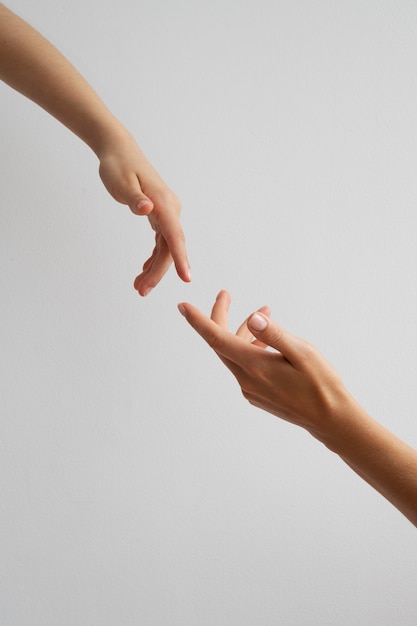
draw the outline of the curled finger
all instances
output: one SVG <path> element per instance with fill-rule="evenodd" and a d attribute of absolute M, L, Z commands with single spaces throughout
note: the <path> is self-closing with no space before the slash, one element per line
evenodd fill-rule
<path fill-rule="evenodd" d="M 248 342 L 252 343 L 261 347 L 265 347 L 264 343 L 256 339 L 252 333 L 249 329 L 247 323 L 249 319 L 253 314 L 251 314 L 239 327 L 236 333 L 237 336 Z M 264 306 L 257 310 L 261 312 L 268 317 L 270 316 L 270 309 L 268 306 Z"/>

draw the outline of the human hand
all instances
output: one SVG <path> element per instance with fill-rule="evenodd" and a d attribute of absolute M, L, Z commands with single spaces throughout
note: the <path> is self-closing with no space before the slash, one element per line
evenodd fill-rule
<path fill-rule="evenodd" d="M 36 103 L 52 115 L 79 137 L 95 152 L 100 161 L 100 176 L 109 193 L 118 201 L 129 206 L 136 215 L 147 215 L 155 234 L 156 244 L 153 253 L 145 263 L 142 272 L 135 280 L 135 287 L 141 295 L 146 295 L 158 284 L 173 260 L 179 276 L 188 283 L 191 279 L 183 232 L 179 221 L 180 203 L 146 158 L 131 135 L 110 112 L 88 83 L 56 48 L 26 22 L 0 3 L 0 79 Z"/>
<path fill-rule="evenodd" d="M 270 320 L 268 307 L 263 307 L 246 319 L 235 335 L 227 331 L 228 310 L 230 305 L 230 295 L 221 290 L 213 307 L 210 320 L 189 303 L 178 304 L 180 311 L 191 325 L 207 342 L 236 377 L 245 398 L 253 405 L 304 428 L 342 458 L 354 471 L 376 489 L 404 514 L 417 527 L 417 451 L 406 444 L 369 416 L 347 392 L 338 374 L 322 355 L 309 343 L 292 335 Z"/>
<path fill-rule="evenodd" d="M 350 398 L 338 374 L 322 355 L 309 343 L 290 334 L 275 323 L 269 319 L 269 307 L 263 307 L 249 317 L 240 327 L 235 335 L 227 331 L 228 313 L 231 300 L 227 291 L 221 291 L 217 297 L 209 319 L 193 306 L 187 303 L 180 304 L 179 309 L 193 328 L 202 336 L 236 377 L 245 398 L 253 405 L 306 429 L 319 439 L 330 433 L 333 425 L 337 428 L 338 413 L 344 409 Z M 273 351 L 267 350 L 268 346 L 273 348 Z"/>
<path fill-rule="evenodd" d="M 119 202 L 128 205 L 134 214 L 147 216 L 152 228 L 155 232 L 155 247 L 150 257 L 145 261 L 142 271 L 135 280 L 134 285 L 140 295 L 145 296 L 159 283 L 173 261 L 180 279 L 190 283 L 191 278 L 189 262 L 187 257 L 184 234 L 179 219 L 181 208 L 180 201 L 164 182 L 142 152 L 132 137 L 126 133 L 107 143 L 105 149 L 99 152 L 100 166 L 99 170 L 100 176 L 109 193 Z"/>

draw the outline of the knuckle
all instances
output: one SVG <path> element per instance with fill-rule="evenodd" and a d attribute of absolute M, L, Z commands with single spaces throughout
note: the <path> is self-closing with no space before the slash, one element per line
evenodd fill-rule
<path fill-rule="evenodd" d="M 205 338 L 209 346 L 216 352 L 220 350 L 222 345 L 222 341 L 220 337 L 213 332 L 208 332 Z"/>
<path fill-rule="evenodd" d="M 305 355 L 312 355 L 315 353 L 315 349 L 313 345 L 307 341 L 306 340 L 302 340 L 302 349 Z"/>
<path fill-rule="evenodd" d="M 316 362 L 317 358 L 317 351 L 315 347 L 310 343 L 304 340 L 302 342 L 301 348 L 301 352 L 302 356 L 306 363 Z"/>
<path fill-rule="evenodd" d="M 178 197 L 169 188 L 160 190 L 152 194 L 152 199 L 156 207 L 163 208 L 161 207 L 171 208 L 176 214 L 180 214 L 181 210 L 181 203 Z"/>
<path fill-rule="evenodd" d="M 284 334 L 282 329 L 278 327 L 274 327 L 272 331 L 272 335 L 271 338 L 273 343 L 278 345 L 282 342 L 284 335 Z"/>
<path fill-rule="evenodd" d="M 241 388 L 241 391 L 243 396 L 247 401 L 251 402 L 251 395 L 247 389 Z"/>
<path fill-rule="evenodd" d="M 258 407 L 259 405 L 259 401 L 257 400 L 255 395 L 250 392 L 246 390 L 242 389 L 242 394 L 245 399 L 246 400 L 253 406 Z"/>
<path fill-rule="evenodd" d="M 257 388 L 257 384 L 255 380 L 254 380 L 246 373 L 240 383 L 241 385 L 241 390 L 244 397 L 249 400 L 253 397 L 256 392 Z"/>

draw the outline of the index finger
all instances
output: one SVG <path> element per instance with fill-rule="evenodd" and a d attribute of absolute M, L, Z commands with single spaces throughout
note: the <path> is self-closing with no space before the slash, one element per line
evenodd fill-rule
<path fill-rule="evenodd" d="M 181 279 L 187 282 L 191 281 L 190 265 L 187 254 L 184 233 L 180 223 L 179 216 L 171 214 L 170 212 L 165 212 L 159 216 L 159 228 L 162 235 L 165 240 L 174 263 L 177 273 Z M 148 216 L 151 220 L 152 213 Z"/>
<path fill-rule="evenodd" d="M 188 303 L 182 303 L 178 305 L 179 310 L 188 322 L 218 355 L 234 363 L 243 367 L 248 358 L 253 358 L 253 350 L 259 350 L 263 353 L 262 349 L 252 345 L 221 327 L 214 321 L 203 314 L 195 307 Z"/>

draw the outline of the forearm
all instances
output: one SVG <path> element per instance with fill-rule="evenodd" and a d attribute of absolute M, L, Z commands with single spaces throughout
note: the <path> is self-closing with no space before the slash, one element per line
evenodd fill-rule
<path fill-rule="evenodd" d="M 39 105 L 56 118 L 86 143 L 98 155 L 105 149 L 109 141 L 116 140 L 128 132 L 109 111 L 98 96 L 85 80 L 61 53 L 40 34 L 28 24 L 0 3 L 0 79 Z"/>
<path fill-rule="evenodd" d="M 417 451 L 412 448 L 370 417 L 356 402 L 352 401 L 349 407 L 345 407 L 338 417 L 339 423 L 339 428 L 332 428 L 332 432 L 317 437 L 330 449 L 341 457 L 354 471 L 379 492 L 406 516 L 417 527 Z"/>

